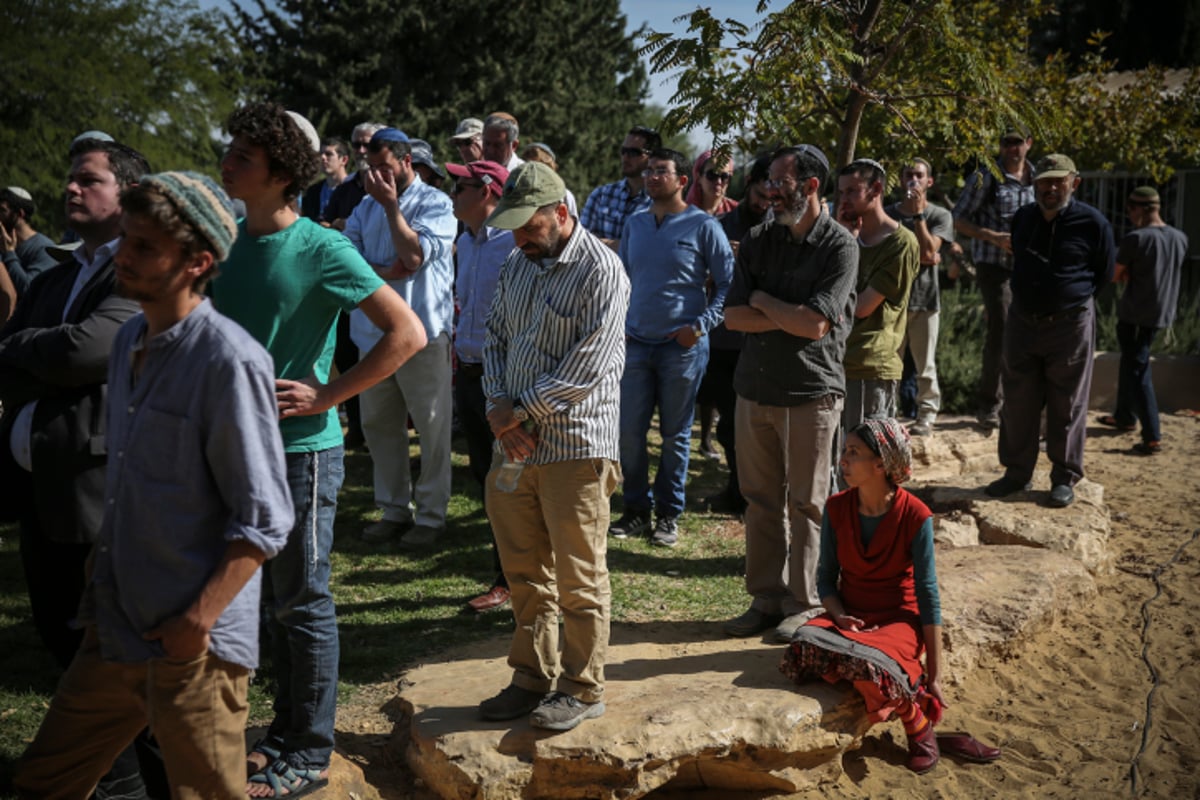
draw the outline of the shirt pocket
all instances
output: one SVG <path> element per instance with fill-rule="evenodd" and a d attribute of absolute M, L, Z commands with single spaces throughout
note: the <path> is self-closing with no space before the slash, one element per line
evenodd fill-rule
<path fill-rule="evenodd" d="M 569 349 L 574 341 L 575 317 L 575 309 L 562 308 L 565 304 L 560 301 L 557 308 L 553 298 L 547 298 L 539 312 L 537 340 L 539 348 L 547 355 L 554 358 L 561 358 Z"/>
<path fill-rule="evenodd" d="M 199 445 L 188 440 L 188 418 L 148 407 L 141 411 L 131 435 L 126 442 L 124 451 L 112 454 L 124 460 L 126 468 L 131 470 L 146 482 L 163 485 L 184 485 L 187 481 L 185 464 L 190 463 L 192 456 L 191 449 Z"/>

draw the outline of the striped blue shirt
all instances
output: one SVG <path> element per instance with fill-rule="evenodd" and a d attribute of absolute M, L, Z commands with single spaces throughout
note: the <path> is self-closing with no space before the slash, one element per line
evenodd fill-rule
<path fill-rule="evenodd" d="M 483 385 L 489 411 L 497 399 L 509 398 L 526 409 L 538 430 L 538 445 L 528 463 L 543 464 L 583 458 L 619 459 L 619 386 L 625 358 L 624 322 L 629 303 L 630 285 L 619 257 L 577 222 L 559 259 L 547 265 L 534 262 L 515 249 L 504 264 L 487 321 Z"/>

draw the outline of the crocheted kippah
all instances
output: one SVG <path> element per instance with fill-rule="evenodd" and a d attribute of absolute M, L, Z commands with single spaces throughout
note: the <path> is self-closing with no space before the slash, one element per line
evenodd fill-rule
<path fill-rule="evenodd" d="M 908 480 L 912 474 L 912 462 L 909 431 L 894 418 L 885 419 L 866 419 L 853 432 L 861 437 L 869 448 L 882 459 L 885 473 L 893 485 L 898 485 Z"/>
<path fill-rule="evenodd" d="M 223 189 L 208 177 L 194 172 L 166 172 L 146 176 L 141 179 L 141 184 L 155 187 L 170 199 L 184 219 L 190 224 L 209 242 L 218 261 L 225 260 L 237 234 L 237 227 L 231 201 Z"/>
<path fill-rule="evenodd" d="M 1160 202 L 1160 197 L 1158 192 L 1154 187 L 1148 186 L 1140 186 L 1131 191 L 1130 198 L 1144 204 L 1156 204 Z"/>

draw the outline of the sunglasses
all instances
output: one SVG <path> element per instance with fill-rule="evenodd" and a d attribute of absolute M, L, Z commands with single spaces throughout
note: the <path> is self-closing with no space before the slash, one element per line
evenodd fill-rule
<path fill-rule="evenodd" d="M 451 194 L 458 194 L 468 188 L 479 188 L 485 185 L 481 182 L 467 181 L 456 181 L 451 188 Z"/>
<path fill-rule="evenodd" d="M 642 148 L 622 147 L 620 150 L 620 154 L 624 156 L 637 157 L 647 155 L 650 151 Z"/>
<path fill-rule="evenodd" d="M 704 174 L 708 179 L 714 182 L 730 182 L 734 174 L 730 173 L 720 172 L 712 170 L 707 170 Z"/>

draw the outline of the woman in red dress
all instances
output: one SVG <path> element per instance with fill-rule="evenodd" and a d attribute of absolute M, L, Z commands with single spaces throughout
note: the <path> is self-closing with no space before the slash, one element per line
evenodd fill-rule
<path fill-rule="evenodd" d="M 946 704 L 939 679 L 941 668 L 941 615 L 933 548 L 932 514 L 927 506 L 899 486 L 912 475 L 908 433 L 895 419 L 865 421 L 847 435 L 840 466 L 849 489 L 828 499 L 822 524 L 818 587 L 826 613 L 802 626 L 791 643 L 780 669 L 799 684 L 818 676 L 828 681 L 849 680 L 863 696 L 872 721 L 883 721 L 894 715 L 903 722 L 909 745 L 908 768 L 920 774 L 932 768 L 939 759 L 938 741 L 932 730 Z"/>

